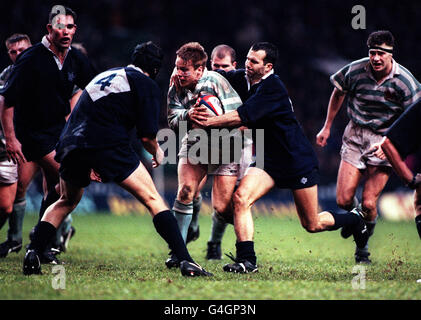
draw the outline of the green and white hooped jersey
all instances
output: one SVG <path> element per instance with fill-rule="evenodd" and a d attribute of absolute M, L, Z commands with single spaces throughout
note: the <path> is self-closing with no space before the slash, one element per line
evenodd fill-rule
<path fill-rule="evenodd" d="M 225 113 L 236 110 L 242 103 L 241 98 L 225 78 L 216 72 L 205 69 L 204 73 L 193 91 L 187 89 L 182 91 L 179 95 L 177 94 L 174 86 L 170 86 L 167 98 L 168 123 L 170 128 L 174 129 L 178 128 L 180 121 L 186 121 L 186 116 L 188 111 L 196 102 L 199 96 L 203 94 L 210 94 L 218 97 L 224 107 Z"/>
<path fill-rule="evenodd" d="M 405 68 L 393 60 L 393 67 L 389 76 L 382 83 L 377 83 L 371 71 L 369 58 L 364 58 L 348 64 L 330 77 L 331 83 L 339 90 L 347 94 L 347 109 L 348 115 L 353 122 L 362 127 L 370 128 L 373 132 L 380 134 L 384 133 L 403 112 L 406 109 L 411 105 L 421 99 L 421 85 L 417 79 Z"/>

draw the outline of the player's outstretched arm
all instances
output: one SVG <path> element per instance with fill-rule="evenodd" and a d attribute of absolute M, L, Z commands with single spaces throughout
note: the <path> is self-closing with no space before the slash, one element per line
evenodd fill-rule
<path fill-rule="evenodd" d="M 209 117 L 205 120 L 201 120 L 195 121 L 201 126 L 207 128 L 222 128 L 239 127 L 242 125 L 242 121 L 237 111 L 232 111 L 222 115 L 213 117 Z M 200 118 L 199 114 L 204 115 L 203 111 L 204 111 L 203 107 L 198 107 L 200 108 L 196 108 L 192 116 L 192 117 L 196 118 Z M 197 116 L 194 114 L 197 113 Z"/>
<path fill-rule="evenodd" d="M 6 106 L 4 99 L 4 97 L 0 95 L 0 118 L 6 142 L 6 149 L 7 155 L 9 159 L 16 163 L 27 162 L 22 152 L 21 144 L 17 139 L 15 135 L 14 125 L 13 122 L 13 118 L 14 108 Z"/>
<path fill-rule="evenodd" d="M 340 109 L 345 98 L 345 93 L 341 91 L 335 87 L 331 95 L 328 107 L 326 119 L 323 127 L 317 135 L 316 138 L 316 143 L 320 146 L 324 147 L 327 143 L 327 139 L 329 138 L 330 134 L 330 130 L 333 122 L 337 114 Z"/>

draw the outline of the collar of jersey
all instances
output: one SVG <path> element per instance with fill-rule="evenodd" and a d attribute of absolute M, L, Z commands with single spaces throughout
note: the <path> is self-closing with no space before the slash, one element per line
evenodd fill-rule
<path fill-rule="evenodd" d="M 50 45 L 51 45 L 46 35 L 42 38 L 41 42 L 49 51 L 53 53 L 53 56 L 57 65 L 60 71 L 61 70 L 62 70 L 65 59 L 66 60 L 68 52 L 71 50 L 71 45 L 69 48 L 64 59 L 63 64 L 62 64 L 60 60 L 54 52 L 50 49 Z"/>
<path fill-rule="evenodd" d="M 132 64 L 128 64 L 130 65 L 127 65 L 127 67 L 132 68 L 142 73 L 143 74 L 145 74 L 145 72 L 140 68 Z"/>
<path fill-rule="evenodd" d="M 392 61 L 392 69 L 388 76 L 382 81 L 383 84 L 386 80 L 391 79 L 396 75 L 400 75 L 400 70 L 399 65 L 393 58 Z M 370 63 L 369 61 L 365 67 L 365 69 L 370 76 L 371 77 L 375 80 L 375 79 L 370 67 Z"/>
<path fill-rule="evenodd" d="M 267 78 L 271 75 L 274 74 L 274 70 L 273 69 L 270 71 L 262 77 L 259 81 L 254 84 L 255 85 L 259 83 L 263 80 Z M 247 83 L 248 90 L 249 92 L 251 87 L 251 83 L 249 79 L 249 78 L 245 72 L 245 76 Z"/>

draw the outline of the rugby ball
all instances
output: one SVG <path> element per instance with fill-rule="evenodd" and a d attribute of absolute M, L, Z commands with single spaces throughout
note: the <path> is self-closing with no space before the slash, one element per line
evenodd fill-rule
<path fill-rule="evenodd" d="M 224 114 L 224 109 L 222 104 L 220 100 L 216 96 L 212 95 L 201 95 L 198 100 L 199 102 L 198 106 L 203 106 L 207 107 L 209 111 L 209 115 L 214 116 L 218 116 Z"/>

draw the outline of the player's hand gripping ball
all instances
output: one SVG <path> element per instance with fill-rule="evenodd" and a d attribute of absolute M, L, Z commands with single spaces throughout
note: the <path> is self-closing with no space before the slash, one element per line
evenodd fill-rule
<path fill-rule="evenodd" d="M 211 116 L 217 116 L 221 115 L 225 113 L 224 110 L 223 106 L 220 100 L 216 96 L 212 95 L 203 95 L 199 97 L 198 102 L 198 106 L 205 106 L 208 110 L 208 114 Z"/>
<path fill-rule="evenodd" d="M 201 95 L 197 100 L 194 109 L 199 108 L 205 110 L 200 110 L 200 116 L 196 115 L 194 110 L 192 115 L 189 117 L 193 120 L 192 128 L 200 128 L 200 125 L 199 125 L 193 121 L 203 121 L 208 117 L 212 117 L 221 115 L 225 113 L 223 106 L 220 100 L 216 96 L 208 94 L 204 94 L 206 95 Z"/>

